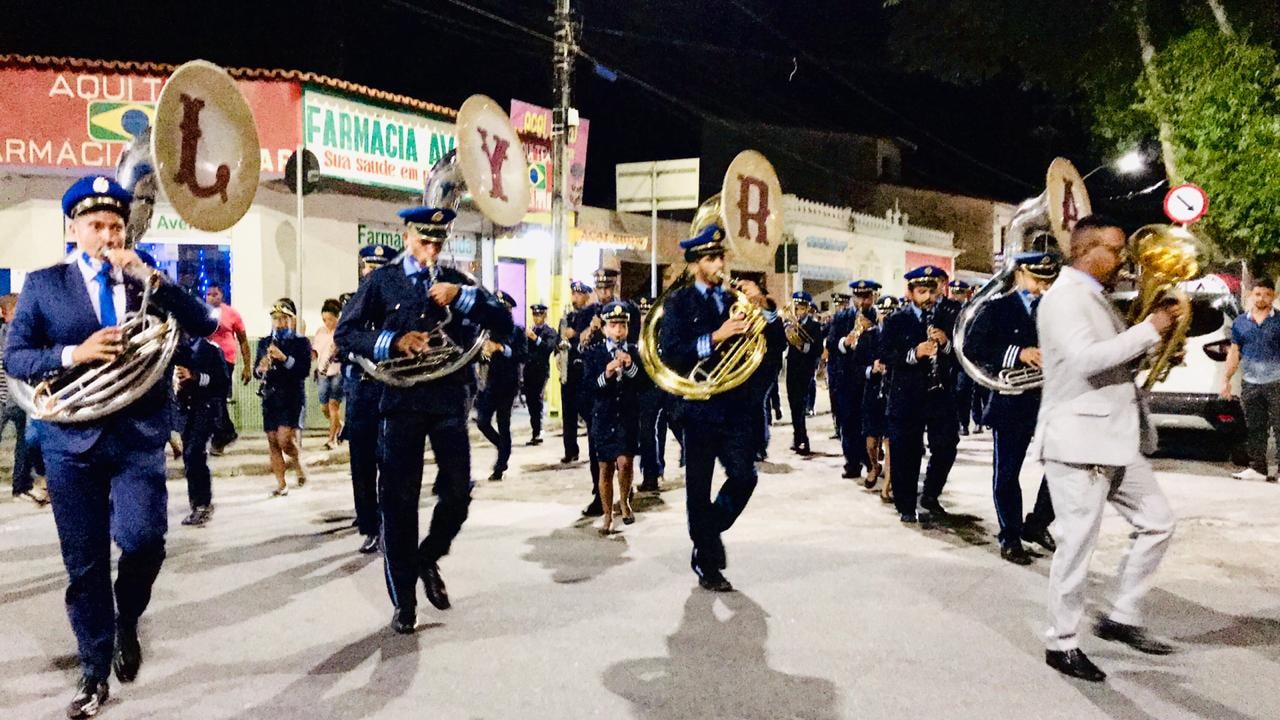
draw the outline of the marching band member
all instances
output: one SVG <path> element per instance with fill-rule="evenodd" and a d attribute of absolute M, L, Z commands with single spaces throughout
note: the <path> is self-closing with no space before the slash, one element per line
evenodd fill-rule
<path fill-rule="evenodd" d="M 998 537 L 1002 559 L 1021 565 L 1032 564 L 1032 558 L 1023 547 L 1023 540 L 1035 542 L 1052 551 L 1055 546 L 1047 527 L 1055 519 L 1047 484 L 1042 478 L 1034 509 L 1024 523 L 1022 515 L 1022 492 L 1018 477 L 1033 435 L 1041 396 L 1040 389 L 1030 389 L 1018 394 L 994 393 L 981 421 L 994 429 L 993 494 L 1000 531 Z M 1055 253 L 1025 252 L 1014 257 L 1017 273 L 1017 289 L 988 303 L 974 319 L 969 340 L 975 358 L 993 376 L 1006 369 L 1041 368 L 1041 354 L 1037 338 L 1036 315 L 1042 295 L 1057 277 L 1061 267 L 1061 259 Z"/>
<path fill-rule="evenodd" d="M 1037 323 L 1044 375 L 1037 431 L 1042 436 L 1041 457 L 1057 518 L 1055 529 L 1056 548 L 1050 569 L 1046 663 L 1063 674 L 1098 683 L 1107 677 L 1079 648 L 1079 626 L 1084 614 L 1088 567 L 1107 501 L 1133 526 L 1132 543 L 1118 570 L 1119 587 L 1111 612 L 1099 620 L 1094 631 L 1099 638 L 1122 642 L 1145 654 L 1168 655 L 1174 648 L 1146 633 L 1140 605 L 1173 534 L 1175 517 L 1143 452 L 1155 448 L 1155 434 L 1133 378 L 1133 363 L 1160 342 L 1178 320 L 1178 307 L 1162 306 L 1128 330 L 1103 293 L 1121 267 L 1126 253 L 1126 233 L 1114 222 L 1094 214 L 1078 221 L 1070 237 L 1071 261 L 1039 304 Z"/>
<path fill-rule="evenodd" d="M 488 358 L 488 370 L 484 389 L 480 391 L 476 403 L 477 414 L 476 421 L 480 431 L 497 449 L 497 457 L 489 481 L 501 481 L 508 465 L 511 449 L 510 419 L 515 399 L 518 394 L 520 366 L 525 360 L 527 347 L 524 327 L 514 324 L 511 333 L 497 340 L 493 335 L 486 341 L 484 351 Z M 516 304 L 514 298 L 506 292 L 495 293 L 510 314 Z M 495 413 L 497 417 L 496 430 L 493 424 Z"/>
<path fill-rule="evenodd" d="M 886 319 L 882 333 L 881 357 L 890 370 L 887 431 L 894 459 L 892 476 L 894 500 L 903 523 L 916 523 L 919 473 L 924 451 L 924 439 L 927 433 L 930 456 L 920 507 L 934 516 L 946 515 L 938 499 L 954 461 L 959 437 L 954 408 L 954 360 L 948 331 L 954 322 L 935 302 L 937 286 L 946 273 L 934 266 L 922 266 L 904 274 L 908 283 L 909 303 Z"/>
<path fill-rule="evenodd" d="M 579 408 L 583 372 L 581 352 L 579 346 L 580 336 L 591 324 L 595 311 L 589 302 L 593 289 L 588 285 L 579 281 L 574 281 L 570 284 L 572 309 L 562 318 L 561 349 L 566 355 L 565 372 L 561 378 L 561 408 L 563 431 L 564 455 L 559 462 L 565 464 L 577 462 L 580 451 L 577 437 L 579 418 L 584 416 L 585 408 Z"/>
<path fill-rule="evenodd" d="M 619 492 L 618 498 L 624 524 L 631 524 L 635 520 L 630 501 L 633 472 L 633 459 L 638 448 L 638 397 L 639 377 L 643 375 L 637 347 L 628 342 L 630 314 L 624 304 L 616 301 L 604 306 L 601 316 L 604 322 L 604 340 L 589 347 L 584 358 L 586 379 L 596 387 L 589 428 L 599 461 L 599 496 L 603 512 L 602 534 L 607 534 L 612 530 L 613 514 L 613 480 L 616 468 Z"/>
<path fill-rule="evenodd" d="M 213 512 L 211 478 L 208 463 L 208 446 L 213 435 L 230 380 L 225 360 L 220 348 L 208 340 L 185 333 L 174 353 L 175 379 L 177 384 L 176 401 L 181 413 L 182 456 L 187 484 L 191 513 L 181 521 L 183 525 L 202 526 L 209 520 Z"/>
<path fill-rule="evenodd" d="M 874 325 L 874 311 L 872 307 L 881 285 L 873 280 L 863 279 L 848 283 L 852 293 L 851 303 L 833 317 L 826 339 L 828 354 L 828 379 L 832 382 L 832 368 L 837 367 L 838 371 L 834 374 L 840 387 L 838 395 L 833 395 L 833 401 L 838 400 L 838 405 L 833 405 L 833 415 L 838 415 L 844 464 L 843 478 L 859 478 L 863 466 L 869 467 L 860 419 L 863 388 L 866 380 L 851 368 L 852 356 L 860 335 Z"/>
<path fill-rule="evenodd" d="M 338 354 L 342 359 L 343 391 L 346 401 L 346 408 L 343 432 L 347 441 L 357 530 L 363 539 L 358 551 L 364 555 L 378 550 L 381 523 L 378 507 L 378 455 L 379 408 L 383 387 L 382 383 L 367 375 L 351 354 L 340 349 Z M 359 255 L 359 283 L 363 284 L 374 270 L 387 264 L 398 252 L 388 245 L 368 245 L 361 248 Z M 345 314 L 351 294 L 339 298 L 342 305 L 339 322 Z M 377 331 L 376 327 L 368 326 L 367 330 Z"/>
<path fill-rule="evenodd" d="M 560 342 L 560 335 L 546 323 L 548 306 L 541 304 L 535 304 L 530 307 L 533 323 L 526 331 L 526 337 L 528 354 L 522 377 L 522 393 L 529 411 L 532 436 L 526 445 L 535 446 L 542 443 L 541 435 L 543 416 L 543 394 L 549 376 L 551 355 L 556 352 Z"/>
<path fill-rule="evenodd" d="M 637 377 L 637 402 L 639 406 L 639 448 L 642 479 L 638 491 L 658 493 L 665 473 L 665 458 L 666 436 L 668 432 L 671 396 L 656 385 L 647 374 L 642 372 Z M 642 323 L 651 309 L 651 301 L 644 296 L 637 301 Z"/>
<path fill-rule="evenodd" d="M 758 480 L 752 458 L 752 439 L 742 431 L 742 419 L 758 407 L 749 386 L 744 385 L 701 401 L 678 399 L 675 412 L 684 426 L 688 523 L 693 546 L 691 565 L 702 588 L 719 592 L 732 591 L 732 586 L 722 573 L 728 564 L 720 535 L 732 526 L 748 502 Z M 732 304 L 721 286 L 725 252 L 723 228 L 712 224 L 693 237 L 680 243 L 695 279 L 692 284 L 672 292 L 666 299 L 658 346 L 664 362 L 677 372 L 687 373 L 701 360 L 712 356 L 721 343 L 747 331 L 746 320 L 728 315 Z M 767 296 L 752 282 L 744 280 L 739 288 L 752 302 L 763 306 L 764 315 L 771 324 L 778 319 Z M 713 502 L 711 498 L 711 483 L 717 458 L 728 476 Z"/>
<path fill-rule="evenodd" d="M 289 494 L 285 478 L 286 457 L 296 470 L 298 487 L 305 485 L 307 478 L 301 460 L 296 431 L 300 429 L 305 400 L 305 383 L 310 371 L 311 355 L 310 341 L 294 333 L 293 324 L 296 314 L 296 307 L 291 299 L 282 298 L 271 308 L 272 334 L 259 340 L 255 360 L 254 374 L 262 381 L 258 392 L 262 398 L 263 426 L 268 439 L 271 469 L 277 480 L 277 488 L 270 493 L 275 498 Z"/>
<path fill-rule="evenodd" d="M 865 380 L 862 397 L 861 412 L 861 423 L 869 466 L 864 485 L 867 489 L 874 488 L 880 477 L 888 478 L 887 465 L 887 451 L 883 465 L 881 461 L 883 439 L 886 435 L 887 379 L 888 366 L 883 361 L 881 351 L 884 319 L 898 308 L 898 300 L 890 295 L 878 299 L 876 306 L 877 321 L 875 325 L 863 333 L 856 346 L 852 363 L 853 371 L 860 374 Z"/>
<path fill-rule="evenodd" d="M 82 676 L 66 714 L 72 718 L 91 717 L 109 697 L 108 676 L 113 666 L 121 682 L 134 681 L 142 660 L 137 628 L 165 555 L 167 520 L 164 448 L 170 431 L 169 388 L 162 381 L 129 406 L 105 418 L 81 423 L 41 422 L 40 435 L 54 517 L 69 582 L 66 597 L 68 616 L 77 639 Z M 131 195 L 107 177 L 87 176 L 70 185 L 61 202 L 76 249 L 63 263 L 28 274 L 19 298 L 3 357 L 8 375 L 31 381 L 66 368 L 112 360 L 119 355 L 123 338 L 119 323 L 139 308 L 142 283 L 156 283 L 150 301 L 172 315 L 182 329 L 195 336 L 208 336 L 217 326 L 207 307 L 149 268 L 124 243 Z M 114 539 L 121 551 L 113 596 L 110 540 Z"/>
<path fill-rule="evenodd" d="M 970 435 L 971 410 L 974 404 L 975 384 L 971 378 L 957 367 L 957 375 L 955 385 L 957 419 L 960 437 Z M 947 285 L 949 297 L 962 307 L 972 296 L 973 287 L 965 281 L 957 278 L 951 280 Z M 979 421 L 979 433 L 981 427 L 979 417 L 973 419 Z"/>
<path fill-rule="evenodd" d="M 811 313 L 813 296 L 803 290 L 792 293 L 792 301 L 796 322 L 808 337 L 807 341 L 792 342 L 788 337 L 786 368 L 786 385 L 790 415 L 793 427 L 793 441 L 791 449 L 802 456 L 811 454 L 810 442 L 806 430 L 807 398 L 822 348 L 821 337 L 821 326 Z"/>
<path fill-rule="evenodd" d="M 384 387 L 380 403 L 381 427 L 378 495 L 387 588 L 395 610 L 391 624 L 395 633 L 410 634 L 416 630 L 416 582 L 421 577 L 427 598 L 439 610 L 451 606 L 438 564 L 466 520 L 471 496 L 470 448 L 467 433 L 467 366 L 446 376 L 406 387 Z M 456 213 L 450 209 L 417 206 L 400 212 L 406 224 L 404 258 L 372 272 L 348 303 L 335 335 L 341 350 L 379 361 L 398 355 L 411 356 L 427 350 L 429 335 L 423 331 L 423 320 L 442 320 L 448 307 L 453 319 L 443 330 L 462 346 L 470 346 L 476 326 L 487 329 L 493 337 L 508 337 L 514 325 L 509 311 L 497 298 L 480 287 L 465 285 L 466 277 L 454 269 L 439 265 L 438 258 Z M 438 468 L 434 491 L 438 498 L 427 537 L 419 543 L 418 516 L 425 444 L 429 438 Z"/>

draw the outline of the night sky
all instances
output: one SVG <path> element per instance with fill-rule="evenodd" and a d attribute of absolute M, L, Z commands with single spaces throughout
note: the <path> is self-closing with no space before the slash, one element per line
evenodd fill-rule
<path fill-rule="evenodd" d="M 615 162 L 697 156 L 703 123 L 711 116 L 894 137 L 904 140 L 904 183 L 1017 202 L 1040 192 L 1049 159 L 1061 153 L 1087 172 L 1104 160 L 1068 100 L 1028 87 L 1012 73 L 1000 74 L 981 86 L 959 87 L 902 72 L 889 60 L 887 11 L 874 0 L 574 0 L 582 20 L 581 49 L 607 66 L 652 84 L 665 99 L 623 77 L 612 83 L 596 75 L 590 62 L 580 59 L 575 66 L 575 104 L 592 123 L 585 192 L 589 205 L 612 206 Z M 321 73 L 455 107 L 470 94 L 481 91 L 505 102 L 511 98 L 551 105 L 550 45 L 535 35 L 550 35 L 551 0 L 361 0 L 177 2 L 40 2 L 2 0 L 0 51 L 179 63 L 199 56 L 227 66 L 291 68 Z M 1154 182 L 1158 175 L 1112 182 L 1104 170 L 1089 185 L 1100 198 Z M 466 5 L 503 17 L 528 32 L 483 16 Z M 103 8 L 124 10 L 103 17 Z"/>

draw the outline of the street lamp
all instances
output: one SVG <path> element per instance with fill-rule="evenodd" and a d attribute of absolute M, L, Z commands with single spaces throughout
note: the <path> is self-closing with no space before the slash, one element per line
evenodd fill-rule
<path fill-rule="evenodd" d="M 1118 173 L 1126 175 L 1134 175 L 1140 173 L 1146 169 L 1147 162 L 1145 154 L 1139 149 L 1136 148 L 1124 154 L 1113 163 L 1113 167 Z"/>

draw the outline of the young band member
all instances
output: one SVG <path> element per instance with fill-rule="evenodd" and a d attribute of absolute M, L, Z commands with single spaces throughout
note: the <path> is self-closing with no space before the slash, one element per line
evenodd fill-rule
<path fill-rule="evenodd" d="M 633 460 L 638 448 L 638 410 L 637 393 L 642 372 L 637 347 L 628 342 L 630 315 L 625 305 L 616 301 L 604 306 L 602 314 L 604 339 L 588 348 L 584 359 L 586 379 L 595 386 L 592 417 L 589 428 L 599 461 L 599 495 L 603 512 L 602 534 L 610 533 L 613 521 L 613 480 L 616 469 L 619 491 L 618 498 L 624 525 L 635 522 L 630 500 L 633 472 Z"/>
<path fill-rule="evenodd" d="M 873 489 L 880 477 L 884 477 L 888 486 L 888 452 L 883 446 L 883 440 L 886 434 L 886 417 L 888 386 L 887 379 L 888 368 L 882 357 L 882 337 L 885 318 L 897 310 L 899 303 L 893 296 L 884 296 L 876 302 L 876 324 L 862 334 L 856 345 L 852 365 L 853 371 L 865 378 L 861 408 L 861 423 L 869 465 L 868 475 L 864 481 L 864 488 Z M 882 452 L 885 459 L 881 461 Z"/>
<path fill-rule="evenodd" d="M 1037 387 L 1017 394 L 994 393 L 981 421 L 994 429 L 993 496 L 1000 530 L 998 538 L 1002 558 L 1015 564 L 1028 565 L 1033 561 L 1022 545 L 1023 540 L 1037 543 L 1052 551 L 1055 546 L 1047 527 L 1055 519 L 1047 485 L 1042 478 L 1034 509 L 1023 522 L 1021 489 L 1019 475 L 1033 435 L 1041 397 L 1041 391 Z M 1013 258 L 1017 269 L 1017 289 L 988 303 L 974 319 L 968 340 L 974 358 L 994 377 L 1004 370 L 1028 370 L 1042 367 L 1035 317 L 1041 297 L 1058 276 L 1061 266 L 1060 258 L 1055 253 L 1025 252 Z"/>
<path fill-rule="evenodd" d="M 381 522 L 378 507 L 378 472 L 377 457 L 379 421 L 379 408 L 383 384 L 366 374 L 351 354 L 340 349 L 339 354 L 343 362 L 344 396 L 346 400 L 346 411 L 343 429 L 348 445 L 357 529 L 363 539 L 358 551 L 364 555 L 378 550 Z M 361 248 L 359 256 L 359 283 L 363 284 L 374 270 L 387 264 L 398 252 L 388 245 L 369 245 Z M 342 307 L 340 322 L 351 294 L 346 294 L 340 300 Z M 365 328 L 376 331 L 376 327 Z"/>
<path fill-rule="evenodd" d="M 923 266 L 906 273 L 910 303 L 886 319 L 882 333 L 881 357 L 891 372 L 888 405 L 888 434 L 894 462 L 892 478 L 894 500 L 903 523 L 916 523 L 919 473 L 924 451 L 924 439 L 927 433 L 930 456 L 920 507 L 934 516 L 946 515 L 938 499 L 954 461 L 959 438 L 954 409 L 954 361 L 949 333 L 955 319 L 935 304 L 938 283 L 945 274 L 936 266 Z"/>
<path fill-rule="evenodd" d="M 1094 633 L 1101 638 L 1121 642 L 1143 653 L 1163 655 L 1174 649 L 1145 632 L 1141 604 L 1173 534 L 1175 517 L 1143 452 L 1155 449 L 1155 439 L 1144 402 L 1133 381 L 1133 362 L 1159 343 L 1178 321 L 1178 306 L 1160 306 L 1143 321 L 1128 329 L 1103 293 L 1121 268 L 1126 252 L 1126 233 L 1114 222 L 1095 215 L 1080 219 L 1070 237 L 1071 260 L 1039 304 L 1037 324 L 1044 378 L 1037 431 L 1042 437 L 1041 456 L 1057 519 L 1054 530 L 1057 544 L 1049 574 L 1049 626 L 1045 663 L 1064 674 L 1089 681 L 1103 681 L 1106 676 L 1079 648 L 1079 626 L 1084 614 L 1088 566 L 1108 500 L 1133 527 L 1132 544 L 1118 571 L 1119 587 L 1111 612 L 1099 620 Z"/>
<path fill-rule="evenodd" d="M 204 338 L 193 337 L 185 333 L 174 355 L 177 404 L 181 411 L 182 456 L 187 483 L 191 513 L 181 521 L 183 525 L 201 526 L 209 520 L 213 512 L 211 478 L 207 460 L 209 443 L 214 433 L 230 381 L 225 360 L 220 348 Z"/>
<path fill-rule="evenodd" d="M 108 676 L 113 666 L 120 682 L 134 681 L 142 661 L 138 624 L 165 556 L 167 520 L 164 448 L 170 430 L 169 385 L 162 380 L 124 409 L 99 420 L 76 423 L 41 422 L 40 436 L 52 507 L 69 584 L 66 594 L 67 612 L 77 641 L 82 675 L 66 714 L 71 718 L 91 717 L 109 697 Z M 63 263 L 28 274 L 19 298 L 4 355 L 6 373 L 31 383 L 69 368 L 111 361 L 121 353 L 123 337 L 119 324 L 139 309 L 144 283 L 155 283 L 150 302 L 172 315 L 182 329 L 195 336 L 208 336 L 217 326 L 207 307 L 148 267 L 124 245 L 131 195 L 107 177 L 87 176 L 73 183 L 61 200 L 75 250 Z M 112 538 L 121 549 L 113 595 L 111 556 Z"/>
<path fill-rule="evenodd" d="M 686 460 L 686 487 L 689 532 L 694 546 L 690 562 L 702 588 L 723 593 L 734 589 L 721 572 L 728 566 L 721 534 L 732 526 L 749 501 L 757 481 L 751 437 L 743 431 L 743 419 L 759 407 L 748 383 L 703 400 L 678 399 L 675 411 L 683 425 Z M 681 244 L 695 282 L 671 293 L 665 302 L 658 343 L 661 357 L 676 373 L 689 373 L 699 361 L 716 356 L 722 343 L 748 331 L 746 320 L 739 316 L 730 317 L 731 300 L 722 287 L 725 251 L 723 228 L 713 224 Z M 750 301 L 761 307 L 767 322 L 779 321 L 771 302 L 753 282 L 743 281 L 739 288 Z M 713 502 L 711 497 L 712 481 L 716 459 L 723 465 L 727 478 Z"/>
<path fill-rule="evenodd" d="M 786 385 L 790 415 L 793 427 L 793 441 L 791 449 L 802 456 L 812 454 L 806 427 L 806 401 L 822 348 L 821 324 L 811 315 L 812 296 L 803 290 L 792 293 L 792 302 L 797 325 L 807 334 L 807 340 L 788 341 L 786 364 Z"/>
<path fill-rule="evenodd" d="M 522 393 L 529 411 L 532 436 L 526 445 L 535 446 L 543 442 L 541 437 L 544 401 L 543 394 L 549 376 L 551 355 L 555 353 L 560 343 L 560 337 L 555 329 L 546 324 L 548 306 L 541 304 L 535 304 L 530 307 L 533 323 L 526 331 L 526 337 L 528 354 L 522 377 Z"/>
<path fill-rule="evenodd" d="M 848 283 L 852 293 L 850 305 L 833 316 L 826 339 L 829 382 L 838 382 L 840 389 L 832 398 L 840 403 L 833 407 L 833 415 L 838 415 L 844 464 L 843 478 L 859 478 L 864 466 L 869 467 L 860 419 L 863 389 L 866 379 L 852 369 L 851 362 L 858 338 L 875 323 L 872 307 L 881 285 L 873 280 L 863 279 Z"/>
<path fill-rule="evenodd" d="M 305 403 L 305 383 L 310 371 L 311 355 L 310 341 L 294 333 L 293 324 L 296 314 L 296 307 L 291 299 L 282 298 L 271 308 L 272 334 L 259 340 L 255 360 L 254 375 L 262 381 L 259 392 L 262 398 L 263 426 L 268 438 L 271 468 L 278 484 L 271 494 L 275 498 L 289 494 L 284 472 L 289 463 L 295 468 L 298 487 L 305 485 L 307 477 L 301 461 L 297 436 Z"/>
<path fill-rule="evenodd" d="M 467 367 L 443 376 L 406 387 L 384 387 L 379 409 L 382 419 L 378 492 L 387 587 L 394 609 L 391 626 L 396 633 L 414 633 L 416 628 L 416 582 L 421 577 L 428 601 L 439 610 L 451 607 L 438 563 L 445 556 L 467 516 L 471 495 L 470 449 L 467 434 Z M 479 327 L 496 337 L 507 337 L 514 327 L 509 310 L 493 294 L 470 284 L 463 274 L 438 262 L 456 212 L 446 208 L 412 207 L 399 213 L 406 223 L 404 258 L 374 271 L 348 303 L 335 335 L 341 349 L 380 362 L 394 355 L 411 357 L 428 350 L 429 332 L 447 317 L 451 318 L 443 330 L 462 348 L 471 347 Z M 430 439 L 438 470 L 433 492 L 438 496 L 427 537 L 419 543 L 418 514 L 426 440 Z"/>
<path fill-rule="evenodd" d="M 476 401 L 477 425 L 482 434 L 497 448 L 497 456 L 490 481 L 501 481 L 508 465 L 512 446 L 510 422 L 513 405 L 519 390 L 520 365 L 525 361 L 526 353 L 525 328 L 517 323 L 506 337 L 490 336 L 485 345 L 484 353 L 488 359 L 488 371 L 484 389 L 480 391 Z M 499 290 L 496 294 L 509 313 L 516 305 L 513 296 Z M 493 424 L 495 414 L 497 419 L 496 430 Z"/>

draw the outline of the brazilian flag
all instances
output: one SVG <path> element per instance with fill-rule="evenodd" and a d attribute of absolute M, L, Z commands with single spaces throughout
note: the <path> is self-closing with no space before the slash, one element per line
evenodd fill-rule
<path fill-rule="evenodd" d="M 127 142 L 151 125 L 155 110 L 154 104 L 99 101 L 93 101 L 88 104 L 88 127 L 90 136 L 95 140 L 121 142 Z"/>
<path fill-rule="evenodd" d="M 547 189 L 546 162 L 539 162 L 537 163 L 530 163 L 529 168 L 529 179 L 533 189 L 543 190 Z"/>

